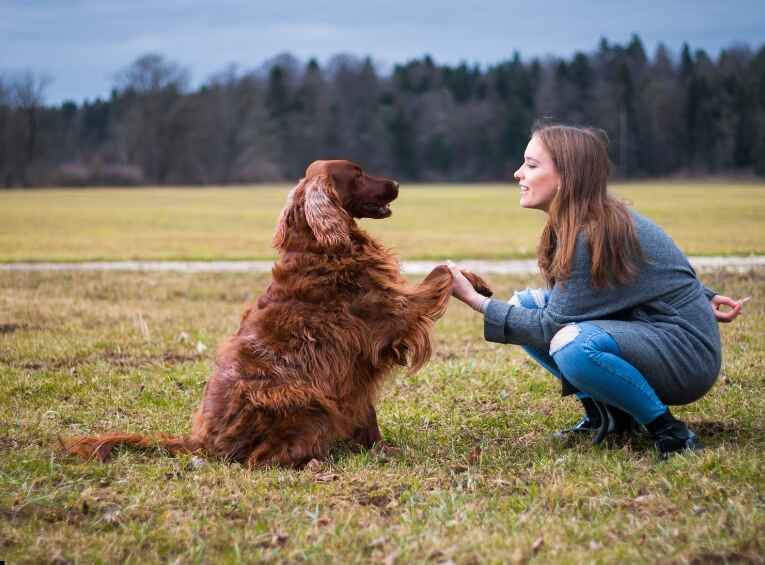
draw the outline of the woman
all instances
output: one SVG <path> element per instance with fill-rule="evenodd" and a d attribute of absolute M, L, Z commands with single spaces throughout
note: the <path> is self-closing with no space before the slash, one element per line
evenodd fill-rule
<path fill-rule="evenodd" d="M 684 449 L 701 449 L 700 442 L 684 423 L 674 418 L 667 405 L 687 404 L 699 399 L 713 386 L 721 366 L 721 345 L 717 321 L 730 322 L 739 314 L 742 304 L 703 287 L 685 256 L 660 228 L 609 194 L 607 187 L 609 164 L 605 136 L 596 130 L 562 126 L 542 126 L 534 132 L 524 154 L 524 161 L 514 175 L 521 188 L 520 206 L 545 211 L 548 217 L 538 248 L 538 264 L 549 288 L 520 291 L 507 303 L 478 295 L 454 265 L 450 265 L 455 279 L 453 295 L 485 315 L 485 338 L 491 342 L 519 344 L 537 361 L 562 381 L 564 393 L 576 392 L 587 412 L 582 422 L 565 432 L 599 431 L 596 440 L 633 418 L 649 430 L 662 457 Z M 732 308 L 723 312 L 723 304 Z"/>

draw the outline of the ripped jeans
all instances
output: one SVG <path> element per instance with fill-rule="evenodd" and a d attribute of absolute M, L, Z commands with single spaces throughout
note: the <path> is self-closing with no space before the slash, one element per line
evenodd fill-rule
<path fill-rule="evenodd" d="M 630 414 L 641 424 L 651 422 L 668 409 L 660 400 L 651 386 L 636 368 L 621 357 L 618 345 L 609 334 L 592 322 L 583 322 L 564 326 L 551 340 L 549 353 L 526 346 L 522 347 L 530 356 L 558 379 L 562 376 L 578 389 L 577 397 L 582 398 L 589 397 L 616 407 Z M 545 308 L 549 298 L 549 292 L 541 289 L 527 289 L 515 293 L 509 304 L 526 308 Z"/>

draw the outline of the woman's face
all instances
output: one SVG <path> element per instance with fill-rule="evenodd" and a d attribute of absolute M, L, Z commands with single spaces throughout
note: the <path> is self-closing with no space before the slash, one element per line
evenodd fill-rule
<path fill-rule="evenodd" d="M 519 186 L 521 191 L 520 202 L 521 207 L 541 210 L 547 212 L 560 184 L 561 180 L 547 148 L 537 136 L 532 136 L 525 151 L 524 161 L 520 167 L 514 174 L 514 178 L 519 181 Z"/>

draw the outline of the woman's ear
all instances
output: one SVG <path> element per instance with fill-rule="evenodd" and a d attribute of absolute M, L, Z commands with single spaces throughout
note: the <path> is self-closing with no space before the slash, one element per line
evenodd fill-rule
<path fill-rule="evenodd" d="M 323 247 L 331 248 L 349 245 L 350 241 L 349 227 L 351 219 L 350 215 L 343 209 L 338 195 L 334 187 L 331 176 L 325 175 L 317 175 L 305 181 L 304 190 L 304 211 L 306 220 L 316 239 Z"/>

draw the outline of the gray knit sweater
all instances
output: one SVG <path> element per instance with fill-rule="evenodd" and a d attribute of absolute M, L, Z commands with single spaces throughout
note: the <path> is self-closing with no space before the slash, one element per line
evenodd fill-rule
<path fill-rule="evenodd" d="M 709 300 L 715 293 L 703 287 L 685 256 L 666 233 L 651 221 L 633 211 L 636 230 L 646 260 L 642 265 L 638 276 L 629 284 L 597 289 L 591 284 L 590 269 L 591 262 L 587 236 L 579 233 L 570 278 L 553 286 L 547 306 L 541 309 L 528 309 L 492 299 L 486 308 L 484 330 L 486 339 L 493 342 L 523 345 L 546 351 L 554 334 L 567 324 L 586 321 L 592 321 L 613 336 L 625 359 L 637 367 L 666 404 L 684 404 L 696 400 L 712 386 L 720 370 L 721 360 L 720 333 Z"/>

